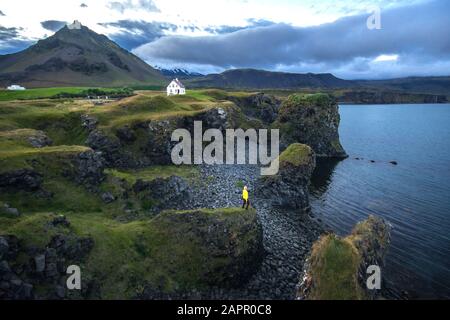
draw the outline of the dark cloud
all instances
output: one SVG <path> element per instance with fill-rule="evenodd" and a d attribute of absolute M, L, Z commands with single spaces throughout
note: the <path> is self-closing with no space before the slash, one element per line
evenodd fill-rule
<path fill-rule="evenodd" d="M 23 29 L 19 27 L 14 27 L 8 28 L 0 25 L 0 54 L 7 54 L 16 52 L 24 49 L 28 47 L 35 42 L 31 40 L 27 39 L 23 39 L 20 35 L 20 33 Z"/>
<path fill-rule="evenodd" d="M 151 22 L 128 20 L 120 20 L 116 22 L 104 23 L 99 24 L 105 27 L 114 27 L 119 29 L 118 33 L 109 34 L 110 37 L 121 46 L 129 50 L 137 47 L 141 45 L 155 40 L 163 36 L 165 31 L 174 31 L 178 29 L 176 25 L 164 22 Z"/>
<path fill-rule="evenodd" d="M 81 2 L 80 7 L 85 8 L 89 7 L 84 3 L 82 3 Z"/>
<path fill-rule="evenodd" d="M 251 67 L 269 69 L 283 68 L 296 70 L 308 68 L 319 71 L 346 70 L 347 74 L 356 76 L 365 70 L 379 73 L 383 70 L 370 70 L 368 63 L 381 54 L 399 54 L 399 64 L 404 62 L 413 65 L 419 58 L 429 63 L 436 61 L 450 61 L 450 20 L 447 15 L 450 10 L 450 1 L 429 1 L 425 3 L 381 11 L 382 30 L 368 30 L 366 23 L 369 14 L 343 18 L 332 23 L 311 27 L 295 27 L 285 24 L 274 24 L 244 29 L 233 32 L 201 37 L 166 36 L 135 49 L 136 53 L 148 61 L 172 61 L 178 63 L 208 65 L 225 68 L 240 67 Z"/>
<path fill-rule="evenodd" d="M 5 16 L 5 15 L 0 9 L 0 16 Z"/>
<path fill-rule="evenodd" d="M 42 27 L 47 30 L 56 32 L 67 24 L 68 23 L 64 21 L 54 20 L 49 20 L 45 21 L 42 21 L 41 24 Z"/>
<path fill-rule="evenodd" d="M 0 41 L 6 41 L 14 39 L 18 37 L 19 35 L 20 28 L 12 27 L 10 28 L 4 27 L 0 25 Z"/>
<path fill-rule="evenodd" d="M 108 7 L 111 9 L 118 11 L 122 13 L 127 9 L 142 9 L 151 12 L 160 12 L 159 8 L 158 8 L 152 0 L 138 0 L 140 1 L 134 3 L 130 0 L 124 0 L 120 1 L 112 1 L 108 3 Z"/>

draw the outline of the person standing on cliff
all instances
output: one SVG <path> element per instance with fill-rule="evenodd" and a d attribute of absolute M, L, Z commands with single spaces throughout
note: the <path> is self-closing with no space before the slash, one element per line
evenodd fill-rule
<path fill-rule="evenodd" d="M 242 193 L 242 199 L 243 201 L 242 208 L 246 207 L 244 208 L 247 210 L 248 210 L 249 204 L 249 197 L 248 190 L 247 186 L 244 186 Z"/>

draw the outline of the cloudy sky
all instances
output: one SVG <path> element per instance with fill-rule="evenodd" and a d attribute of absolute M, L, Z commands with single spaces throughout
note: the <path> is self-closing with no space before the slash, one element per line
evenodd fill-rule
<path fill-rule="evenodd" d="M 450 0 L 356 0 L 352 1 L 314 0 L 117 0 L 0 0 L 0 54 L 12 53 L 23 49 L 43 38 L 50 36 L 67 22 L 76 19 L 96 32 L 105 34 L 152 65 L 168 68 L 181 68 L 204 73 L 219 72 L 232 68 L 256 68 L 276 71 L 299 72 L 329 72 L 346 79 L 373 79 L 409 76 L 440 75 L 450 75 Z M 367 22 L 378 8 L 380 12 L 381 29 L 368 29 Z"/>

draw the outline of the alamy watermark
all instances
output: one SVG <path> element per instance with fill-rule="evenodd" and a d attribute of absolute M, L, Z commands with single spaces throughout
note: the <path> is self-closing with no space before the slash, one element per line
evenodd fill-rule
<path fill-rule="evenodd" d="M 269 138 L 267 129 L 248 129 L 244 131 L 243 129 L 225 129 L 225 139 L 222 131 L 218 129 L 208 129 L 203 132 L 203 126 L 201 121 L 194 121 L 194 136 L 192 140 L 191 133 L 186 129 L 177 129 L 173 131 L 171 138 L 172 142 L 178 142 L 173 148 L 171 154 L 172 162 L 177 165 L 186 164 L 207 164 L 211 165 L 216 164 L 261 164 L 261 175 L 274 175 L 278 173 L 279 167 L 279 129 L 271 129 Z M 204 142 L 209 143 L 204 147 Z"/>
<path fill-rule="evenodd" d="M 381 8 L 377 6 L 373 6 L 368 10 L 371 15 L 368 18 L 366 22 L 367 28 L 370 30 L 374 30 L 374 29 L 378 30 L 381 29 Z"/>
<path fill-rule="evenodd" d="M 369 274 L 369 275 L 366 281 L 366 283 L 367 289 L 372 290 L 376 289 L 377 290 L 381 289 L 381 270 L 379 266 L 375 265 L 371 265 L 367 267 L 366 273 Z"/>

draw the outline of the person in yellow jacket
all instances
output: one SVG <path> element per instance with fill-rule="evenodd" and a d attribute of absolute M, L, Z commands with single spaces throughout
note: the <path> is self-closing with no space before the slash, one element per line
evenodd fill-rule
<path fill-rule="evenodd" d="M 243 208 L 245 207 L 246 210 L 248 210 L 249 204 L 249 197 L 248 190 L 247 186 L 244 186 L 242 193 L 243 204 L 242 207 Z"/>

